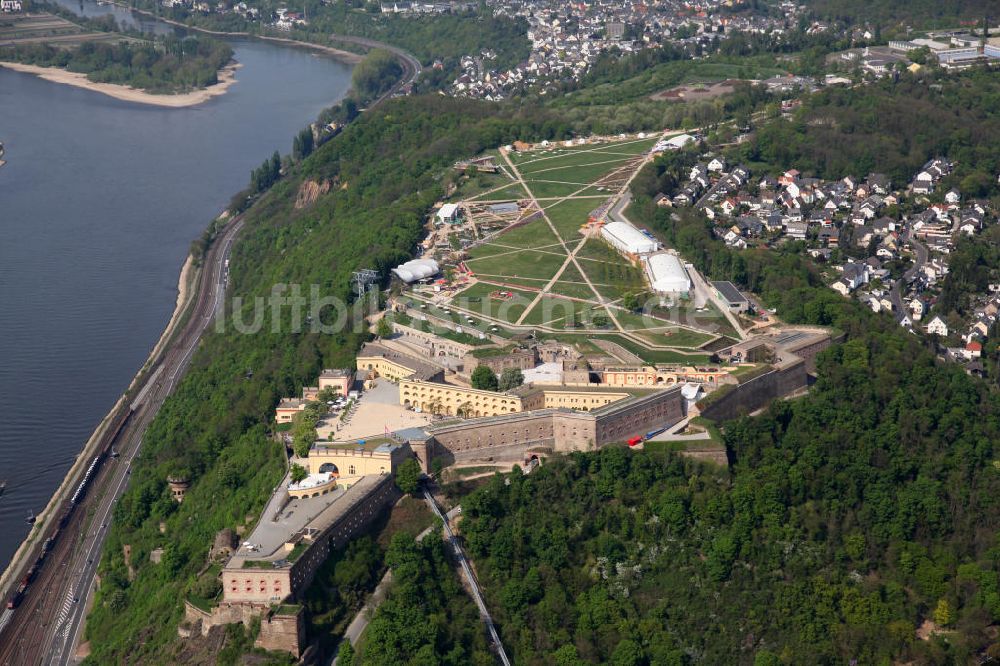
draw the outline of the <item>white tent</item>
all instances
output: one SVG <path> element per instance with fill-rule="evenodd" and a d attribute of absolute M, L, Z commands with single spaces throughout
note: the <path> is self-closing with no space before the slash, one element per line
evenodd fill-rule
<path fill-rule="evenodd" d="M 650 238 L 630 225 L 622 222 L 610 222 L 601 228 L 601 235 L 606 241 L 621 252 L 628 254 L 642 254 L 656 251 L 659 247 L 659 243 L 654 239 Z"/>
<path fill-rule="evenodd" d="M 696 141 L 695 137 L 689 134 L 681 134 L 666 141 L 667 148 L 680 149 L 691 143 Z"/>
<path fill-rule="evenodd" d="M 407 262 L 393 269 L 392 272 L 404 282 L 409 283 L 421 280 L 439 273 L 439 267 L 436 261 L 428 259 L 415 259 Z"/>
<path fill-rule="evenodd" d="M 691 288 L 691 281 L 684 267 L 676 256 L 668 253 L 660 253 L 649 257 L 646 261 L 651 286 L 654 291 L 661 293 L 687 294 Z"/>

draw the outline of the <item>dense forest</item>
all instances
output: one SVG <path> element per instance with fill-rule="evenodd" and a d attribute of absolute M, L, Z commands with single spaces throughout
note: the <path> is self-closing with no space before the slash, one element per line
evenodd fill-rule
<path fill-rule="evenodd" d="M 496 54 L 494 64 L 499 69 L 506 69 L 526 59 L 531 48 L 526 36 L 527 25 L 522 21 L 492 16 L 490 12 L 454 13 L 408 16 L 381 14 L 376 4 L 353 0 L 331 3 L 314 0 L 306 0 L 288 8 L 303 12 L 309 24 L 296 27 L 284 35 L 302 41 L 357 50 L 357 45 L 337 42 L 336 35 L 343 35 L 377 40 L 407 50 L 428 66 L 438 59 L 443 63 L 442 70 L 428 71 L 429 76 L 440 78 L 446 74 L 454 76 L 462 55 L 477 54 L 488 48 Z M 153 0 L 139 0 L 136 6 L 176 21 L 214 30 L 262 33 L 270 30 L 265 26 L 279 7 L 288 7 L 287 3 L 270 0 L 251 0 L 247 5 L 259 9 L 263 20 L 250 22 L 235 12 L 204 14 L 183 5 L 165 8 Z"/>
<path fill-rule="evenodd" d="M 827 19 L 845 21 L 853 24 L 866 23 L 871 25 L 899 23 L 919 28 L 936 26 L 955 27 L 960 23 L 968 25 L 980 22 L 984 16 L 989 16 L 995 24 L 997 17 L 997 6 L 995 0 L 910 0 L 903 2 L 896 0 L 807 0 L 806 4 L 817 16 Z"/>
<path fill-rule="evenodd" d="M 366 631 L 363 646 L 346 666 L 354 664 L 434 664 L 442 666 L 492 666 L 495 662 L 488 645 L 475 605 L 462 588 L 459 577 L 446 553 L 446 546 L 438 530 L 417 544 L 411 536 L 400 534 L 393 537 L 385 558 L 393 573 L 393 584 L 386 600 L 380 605 Z"/>
<path fill-rule="evenodd" d="M 542 112 L 526 116 L 504 113 L 485 103 L 432 96 L 396 99 L 361 117 L 335 138 L 321 146 L 290 174 L 278 180 L 246 214 L 246 227 L 231 257 L 231 293 L 244 301 L 230 300 L 223 329 L 206 336 L 187 374 L 151 424 L 129 487 L 118 504 L 100 568 L 102 582 L 86 630 L 93 652 L 90 663 L 158 661 L 173 648 L 184 598 L 210 598 L 219 591 L 216 573 L 211 569 L 199 576 L 215 532 L 254 520 L 284 469 L 283 448 L 269 437 L 268 429 L 278 397 L 297 394 L 324 367 L 352 367 L 355 351 L 368 334 L 351 316 L 337 332 L 295 331 L 287 308 L 274 323 L 267 307 L 259 333 L 240 334 L 233 325 L 234 306 L 244 322 L 253 322 L 253 297 L 268 295 L 277 284 L 302 284 L 304 292 L 350 300 L 350 272 L 363 266 L 377 269 L 381 275 L 410 253 L 420 235 L 424 213 L 442 193 L 437 175 L 458 159 L 518 138 L 558 138 L 559 124 Z M 308 206 L 296 207 L 297 193 L 305 180 L 340 184 Z M 171 501 L 165 479 L 168 474 L 184 474 L 193 482 L 182 505 Z M 148 553 L 158 547 L 166 548 L 161 565 L 150 564 Z M 131 563 L 124 560 L 123 544 L 132 546 Z M 316 318 L 326 322 L 334 313 L 323 309 Z"/>
<path fill-rule="evenodd" d="M 114 44 L 85 42 L 73 50 L 55 48 L 44 44 L 23 45 L 0 48 L 0 59 L 47 67 L 58 67 L 85 74 L 90 81 L 125 85 L 159 94 L 177 93 L 207 87 L 218 82 L 217 72 L 232 60 L 233 52 L 230 46 L 223 42 L 202 37 L 178 38 L 172 35 L 161 42 L 140 42 L 124 41 Z"/>
<path fill-rule="evenodd" d="M 374 49 L 366 56 L 362 62 L 355 66 L 352 75 L 352 85 L 353 93 L 357 100 L 362 106 L 378 97 L 392 88 L 403 74 L 403 69 L 397 58 L 391 53 L 383 49 Z"/>
<path fill-rule="evenodd" d="M 783 253 L 736 252 L 713 240 L 704 220 L 694 215 L 673 215 L 653 207 L 645 191 L 655 186 L 655 164 L 633 187 L 638 197 L 631 214 L 656 230 L 708 275 L 756 289 L 789 322 L 829 325 L 846 333 L 846 342 L 821 354 L 817 382 L 806 397 L 774 403 L 764 415 L 728 423 L 723 431 L 731 464 L 728 470 L 705 467 L 667 453 L 607 449 L 553 460 L 529 476 L 498 477 L 463 501 L 463 531 L 509 649 L 521 663 L 758 663 L 963 663 L 1000 654 L 993 626 L 1000 618 L 1000 540 L 1000 481 L 995 444 L 1000 436 L 1000 404 L 995 393 L 956 366 L 939 364 L 921 342 L 893 323 L 819 285 L 808 262 L 791 248 Z"/>
<path fill-rule="evenodd" d="M 944 368 L 903 333 L 883 328 L 859 311 L 851 339 L 822 356 L 819 381 L 805 399 L 775 403 L 764 416 L 732 423 L 725 430 L 725 441 L 734 463 L 727 473 L 667 454 L 613 448 L 553 460 L 527 477 L 515 472 L 464 499 L 462 529 L 508 646 L 519 663 L 810 663 L 967 662 L 984 651 L 998 652 L 990 626 L 1000 618 L 998 526 L 1000 479 L 993 461 L 1000 428 L 997 399 L 956 367 Z M 928 619 L 933 637 L 917 641 L 917 631 Z"/>
<path fill-rule="evenodd" d="M 898 187 L 909 182 L 929 158 L 942 156 L 958 163 L 955 173 L 940 186 L 943 191 L 956 184 L 966 196 L 986 196 L 997 193 L 996 174 L 1000 172 L 1000 154 L 994 148 L 1000 140 L 1000 80 L 994 71 L 986 69 L 957 75 L 903 74 L 897 81 L 890 78 L 862 87 L 830 88 L 807 98 L 791 120 L 769 123 L 758 129 L 753 139 L 733 151 L 734 157 L 777 174 L 791 167 L 817 177 L 838 179 L 850 174 L 861 177 L 872 171 L 886 172 Z"/>

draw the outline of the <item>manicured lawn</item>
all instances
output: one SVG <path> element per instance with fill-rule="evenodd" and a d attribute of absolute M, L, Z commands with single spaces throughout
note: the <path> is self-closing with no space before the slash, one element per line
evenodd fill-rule
<path fill-rule="evenodd" d="M 472 196 L 463 191 L 451 197 L 456 200 L 462 198 L 476 200 L 476 199 L 489 200 L 514 199 L 522 199 L 527 198 L 527 194 L 521 184 L 516 182 L 512 182 L 502 188 L 488 193 L 478 193 Z"/>
<path fill-rule="evenodd" d="M 553 325 L 560 324 L 571 324 L 575 315 L 585 319 L 584 315 L 593 309 L 589 304 L 548 296 L 542 298 L 526 316 L 523 323 L 536 325 L 545 324 Z"/>
<path fill-rule="evenodd" d="M 478 313 L 482 316 L 509 322 L 516 321 L 527 306 L 535 298 L 536 294 L 528 291 L 519 291 L 509 287 L 479 282 L 455 297 L 452 301 L 453 305 Z M 515 296 L 511 299 L 505 300 L 489 298 L 489 294 L 497 290 L 510 292 Z"/>
<path fill-rule="evenodd" d="M 540 169 L 529 175 L 525 174 L 525 179 L 532 179 L 562 181 L 576 183 L 584 183 L 578 189 L 586 185 L 595 183 L 608 174 L 624 166 L 631 158 L 626 157 L 603 155 L 593 160 L 592 164 L 577 165 L 569 167 Z M 536 191 L 536 197 L 540 195 Z"/>
<path fill-rule="evenodd" d="M 651 350 L 620 335 L 612 334 L 603 337 L 618 344 L 627 350 L 639 356 L 649 363 L 674 363 L 687 365 L 707 363 L 710 355 L 702 354 L 683 354 L 675 352 L 658 350 Z"/>
<path fill-rule="evenodd" d="M 580 265 L 590 280 L 594 283 L 598 290 L 605 298 L 616 299 L 629 292 L 636 292 L 645 290 L 644 278 L 641 270 L 628 264 L 625 259 L 620 258 L 618 263 L 614 263 L 584 259 L 580 259 L 578 253 L 577 257 Z"/>
<path fill-rule="evenodd" d="M 642 155 L 649 151 L 659 139 L 659 133 L 654 136 L 639 140 L 634 140 L 618 143 L 610 144 L 594 150 L 595 154 L 606 153 L 625 153 L 633 155 Z"/>
<path fill-rule="evenodd" d="M 531 250 L 523 250 L 517 253 L 479 259 L 470 259 L 465 264 L 476 274 L 483 277 L 494 276 L 515 278 L 520 277 L 542 279 L 550 279 L 566 259 L 567 256 Z"/>
<path fill-rule="evenodd" d="M 587 223 L 589 214 L 600 204 L 600 200 L 589 199 L 569 199 L 546 207 L 545 212 L 563 239 L 574 244 L 580 240 L 579 228 Z"/>
<path fill-rule="evenodd" d="M 550 226 L 541 217 L 528 223 L 505 232 L 494 239 L 495 244 L 528 249 L 542 249 L 565 254 Z"/>
<path fill-rule="evenodd" d="M 635 332 L 638 336 L 654 345 L 681 347 L 682 348 L 696 348 L 714 337 L 708 334 L 698 332 L 683 328 L 671 328 L 671 329 L 651 331 L 642 330 Z"/>
<path fill-rule="evenodd" d="M 517 185 L 513 181 L 501 172 L 496 174 L 480 173 L 472 178 L 464 178 L 460 179 L 456 192 L 452 195 L 452 199 L 456 201 L 476 196 L 491 189 L 506 185 Z"/>
<path fill-rule="evenodd" d="M 582 182 L 574 180 L 568 175 L 555 174 L 551 177 L 545 176 L 538 179 L 526 179 L 525 183 L 535 197 L 541 199 L 561 198 L 569 196 L 586 187 L 589 183 L 589 181 Z M 547 182 L 549 181 L 562 181 L 560 182 Z M 543 205 L 548 202 L 542 202 Z"/>
<path fill-rule="evenodd" d="M 613 143 L 576 147 L 547 155 L 539 154 L 535 157 L 521 162 L 515 162 L 522 176 L 526 177 L 541 170 L 553 168 L 575 167 L 615 158 L 614 154 L 610 156 L 605 151 L 634 154 L 640 154 L 651 147 L 656 141 L 646 139 L 637 143 Z M 632 147 L 637 145 L 645 147 Z M 621 158 L 627 159 L 626 155 Z"/>
<path fill-rule="evenodd" d="M 598 238 L 589 238 L 575 256 L 579 259 L 589 259 L 613 263 L 618 263 L 627 262 L 618 252 L 602 239 Z"/>
<path fill-rule="evenodd" d="M 562 274 L 559 279 L 551 288 L 550 292 L 562 295 L 596 301 L 597 298 L 590 286 L 586 284 L 575 265 L 570 264 Z"/>

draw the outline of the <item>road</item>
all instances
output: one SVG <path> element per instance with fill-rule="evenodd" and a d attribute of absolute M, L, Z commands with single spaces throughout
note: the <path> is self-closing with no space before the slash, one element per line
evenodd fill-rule
<path fill-rule="evenodd" d="M 139 452 L 146 429 L 187 368 L 204 332 L 221 306 L 225 292 L 226 266 L 235 238 L 244 225 L 240 217 L 228 224 L 206 254 L 202 277 L 186 320 L 154 362 L 161 366 L 138 388 L 143 400 L 132 418 L 113 441 L 102 441 L 97 448 L 114 447 L 121 457 L 107 458 L 84 498 L 63 530 L 19 607 L 11 614 L 0 636 L 0 664 L 66 664 L 75 662 L 73 651 L 81 631 L 101 552 L 109 527 L 114 504 L 126 487 L 133 460 Z M 17 581 L 37 556 L 37 549 L 23 560 Z M 55 529 L 57 520 L 51 520 L 44 537 Z"/>
<path fill-rule="evenodd" d="M 353 44 L 370 49 L 378 48 L 391 52 L 400 60 L 404 68 L 404 75 L 393 87 L 369 106 L 375 106 L 388 98 L 407 91 L 422 71 L 421 63 L 409 52 L 391 45 L 367 38 L 336 34 L 331 34 L 330 38 L 340 42 Z"/>
<path fill-rule="evenodd" d="M 929 250 L 923 243 L 919 241 L 912 235 L 912 231 L 907 231 L 905 239 L 914 249 L 916 256 L 914 263 L 903 275 L 902 278 L 894 283 L 890 293 L 890 298 L 893 304 L 893 316 L 897 322 L 901 321 L 906 312 L 902 299 L 902 285 L 910 282 L 927 261 L 929 257 Z"/>

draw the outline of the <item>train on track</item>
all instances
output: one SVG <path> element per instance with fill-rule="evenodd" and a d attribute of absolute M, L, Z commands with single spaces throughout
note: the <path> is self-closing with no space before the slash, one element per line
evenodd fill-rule
<path fill-rule="evenodd" d="M 78 506 L 85 498 L 90 485 L 100 470 L 104 462 L 110 455 L 114 455 L 114 443 L 141 405 L 138 399 L 120 414 L 104 444 L 91 461 L 72 496 L 64 502 L 56 514 L 60 517 L 55 523 L 55 527 L 45 540 L 35 561 L 25 574 L 7 601 L 6 608 L 12 610 L 16 609 L 29 591 L 31 584 L 38 574 Z"/>

